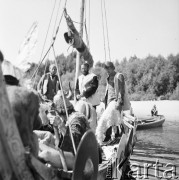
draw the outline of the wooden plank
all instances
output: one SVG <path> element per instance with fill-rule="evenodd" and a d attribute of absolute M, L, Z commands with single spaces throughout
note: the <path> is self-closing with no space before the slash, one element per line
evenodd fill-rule
<path fill-rule="evenodd" d="M 1 67 L 1 61 L 0 63 L 0 113 L 0 119 L 1 135 L 0 133 L 1 139 L 0 138 L 2 147 L 3 145 L 4 151 L 0 156 L 5 153 L 6 153 L 5 160 L 9 162 L 7 165 L 7 167 L 1 164 L 5 163 L 6 162 L 1 162 L 0 164 L 1 170 L 5 172 L 5 174 L 9 171 L 11 175 L 13 171 L 17 179 L 21 180 L 32 180 L 34 179 L 29 169 L 26 164 L 25 159 L 25 155 L 24 157 L 25 150 L 22 143 L 18 130 L 15 119 L 14 119 L 10 104 L 8 98 L 6 90 L 6 86 L 4 80 Z M 0 158 L 3 159 L 2 157 Z"/>

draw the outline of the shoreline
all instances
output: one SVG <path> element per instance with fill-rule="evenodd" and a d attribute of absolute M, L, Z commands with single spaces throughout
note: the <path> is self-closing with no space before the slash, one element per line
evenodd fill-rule
<path fill-rule="evenodd" d="M 151 110 L 154 104 L 156 105 L 158 110 L 158 114 L 164 115 L 166 118 L 167 119 L 178 120 L 179 122 L 179 102 L 178 100 L 174 101 L 168 100 L 163 100 L 159 101 L 131 101 L 131 103 L 133 110 L 134 114 L 138 117 L 149 116 L 151 115 Z"/>

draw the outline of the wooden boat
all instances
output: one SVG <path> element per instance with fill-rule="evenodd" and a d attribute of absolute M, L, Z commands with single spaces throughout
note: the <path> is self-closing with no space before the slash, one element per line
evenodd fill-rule
<path fill-rule="evenodd" d="M 127 133 L 123 134 L 117 146 L 115 145 L 110 146 L 106 147 L 109 151 L 113 150 L 113 152 L 110 159 L 106 160 L 103 160 L 102 164 L 99 165 L 98 176 L 97 180 L 112 179 L 118 179 L 120 180 L 122 176 L 125 171 L 128 160 L 129 159 L 131 154 L 132 154 L 133 148 L 135 144 L 136 138 L 136 128 L 134 125 L 134 127 L 130 129 L 129 128 Z"/>
<path fill-rule="evenodd" d="M 0 179 L 18 179 L 23 180 L 27 179 L 32 180 L 36 179 L 33 173 L 34 172 L 39 179 L 52 180 L 71 180 L 82 180 L 89 179 L 93 180 L 116 179 L 121 179 L 122 175 L 125 170 L 127 162 L 133 150 L 134 145 L 136 140 L 136 123 L 133 125 L 128 124 L 124 124 L 124 132 L 118 142 L 111 145 L 106 145 L 106 149 L 113 151 L 109 158 L 105 158 L 102 163 L 98 165 L 98 157 L 97 144 L 94 133 L 90 131 L 85 134 L 82 139 L 78 147 L 77 152 L 75 159 L 75 163 L 73 171 L 58 170 L 47 166 L 36 158 L 31 155 L 24 147 L 18 132 L 17 126 L 13 117 L 8 99 L 4 82 L 0 66 L 0 103 L 4 104 L 0 108 L 0 124 L 1 128 L 0 139 L 0 158 L 1 162 L 0 169 Z M 86 47 L 84 52 L 81 52 L 81 48 L 78 48 L 83 55 L 91 62 L 92 58 Z M 87 161 L 91 161 L 91 169 L 90 173 L 85 174 L 85 166 Z M 80 43 L 84 46 L 83 42 Z"/>
<path fill-rule="evenodd" d="M 106 150 L 103 154 L 107 155 L 107 151 L 111 154 L 109 155 L 103 159 L 102 163 L 98 165 L 97 169 L 95 168 L 98 163 L 98 153 L 95 152 L 95 149 L 97 149 L 97 146 L 96 139 L 93 132 L 87 132 L 82 139 L 78 148 L 75 162 L 75 166 L 74 171 L 70 173 L 72 174 L 63 172 L 63 178 L 70 180 L 71 179 L 85 180 L 86 179 L 95 180 L 95 179 L 99 180 L 116 179 L 120 180 L 122 176 L 126 169 L 127 163 L 133 151 L 133 148 L 135 144 L 136 140 L 136 130 L 137 124 L 138 123 L 134 122 L 134 125 L 131 125 L 126 122 L 124 123 L 125 129 L 125 131 L 120 138 L 117 138 L 109 143 L 108 142 L 105 146 L 104 144 Z M 92 164 L 92 172 L 88 171 L 88 175 L 84 173 L 85 169 L 85 165 L 88 160 L 91 160 Z"/>
<path fill-rule="evenodd" d="M 165 117 L 162 115 L 156 115 L 158 116 L 153 116 L 147 117 L 143 119 L 139 119 L 137 125 L 137 130 L 141 130 L 146 129 L 154 128 L 162 126 L 165 120 Z"/>

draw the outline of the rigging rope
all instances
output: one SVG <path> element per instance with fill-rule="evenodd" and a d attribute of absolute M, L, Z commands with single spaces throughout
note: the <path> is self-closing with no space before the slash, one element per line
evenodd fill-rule
<path fill-rule="evenodd" d="M 84 26 L 85 24 L 85 28 L 86 38 L 88 50 L 89 48 L 90 50 L 89 46 L 89 42 L 88 35 L 87 31 L 86 22 L 85 22 Z"/>
<path fill-rule="evenodd" d="M 67 0 L 65 2 L 65 4 L 64 9 L 61 16 L 58 26 L 56 30 L 56 32 L 52 40 L 52 42 L 49 48 L 41 61 L 38 66 L 35 72 L 35 74 L 36 74 L 41 64 L 49 52 L 52 47 L 54 56 L 57 69 L 57 71 L 58 75 L 61 88 L 62 92 L 62 95 L 64 103 L 66 114 L 68 120 L 68 114 L 66 106 L 66 102 L 64 96 L 62 84 L 60 76 L 57 62 L 56 57 L 54 46 L 55 41 L 59 30 L 59 27 L 61 23 L 64 12 L 66 6 Z M 76 156 L 76 151 L 77 153 L 74 141 L 71 130 L 71 127 L 69 126 L 71 141 L 72 139 L 73 150 L 74 148 L 74 153 Z"/>
<path fill-rule="evenodd" d="M 55 42 L 57 34 L 58 34 L 58 32 L 62 19 L 64 13 L 64 9 L 63 11 L 60 19 L 58 26 L 56 30 L 56 32 L 54 36 L 51 44 L 46 53 L 42 59 L 39 63 L 38 66 L 35 71 L 31 78 L 31 80 L 32 80 L 34 76 L 34 74 L 35 76 L 38 71 L 40 66 L 47 55 Z M 34 82 L 33 86 L 34 88 L 35 80 Z M 67 0 L 66 0 L 65 5 L 66 5 Z"/>
<path fill-rule="evenodd" d="M 62 83 L 60 75 L 59 71 L 60 72 L 58 67 L 59 67 L 57 63 L 57 62 L 54 46 L 52 46 L 52 47 L 55 60 L 55 63 L 57 68 L 57 72 L 59 80 L 62 93 L 63 103 L 64 101 L 65 110 L 67 119 L 68 121 L 69 116 L 68 115 L 66 103 L 64 95 L 63 91 L 64 93 Z M 76 149 L 73 137 L 70 125 L 69 126 L 70 136 L 71 138 L 74 151 L 75 156 L 77 152 Z"/>
<path fill-rule="evenodd" d="M 88 30 L 88 34 L 89 46 L 89 50 L 90 48 L 90 0 L 89 1 L 89 12 L 88 17 L 89 15 L 88 19 L 89 18 Z"/>
<path fill-rule="evenodd" d="M 104 22 L 103 11 L 102 0 L 101 1 L 101 7 L 102 21 L 102 25 L 103 33 L 104 47 L 105 63 L 106 61 L 106 51 L 105 38 L 104 26 Z"/>
<path fill-rule="evenodd" d="M 47 31 L 45 39 L 42 50 L 40 58 L 41 61 L 42 56 L 45 46 L 47 38 L 49 32 L 50 26 L 52 19 L 55 7 L 56 3 L 56 0 L 55 0 L 51 15 L 50 20 L 49 22 Z M 35 82 L 38 70 L 36 71 L 35 71 L 31 78 L 32 80 L 33 78 L 34 76 L 33 88 L 35 83 Z M 41 64 L 41 63 L 42 62 L 38 63 Z M 40 67 L 39 65 L 38 67 Z"/>
<path fill-rule="evenodd" d="M 109 58 L 111 62 L 110 46 L 109 43 L 108 28 L 107 19 L 106 11 L 105 0 L 104 1 L 104 5 L 105 19 L 106 25 L 107 39 L 108 46 Z"/>
<path fill-rule="evenodd" d="M 61 4 L 61 0 L 59 2 L 59 3 L 57 11 L 57 14 L 55 20 L 53 31 L 52 35 L 52 39 L 53 41 L 53 36 L 55 32 L 55 29 L 57 20 L 59 13 L 60 6 Z M 47 60 L 45 64 L 44 75 L 46 73 L 47 69 L 48 62 Z M 49 58 L 49 54 L 48 52 L 48 56 Z"/>
<path fill-rule="evenodd" d="M 84 7 L 85 14 L 85 18 L 84 25 L 86 36 L 86 41 L 88 49 L 89 49 L 89 42 L 87 30 L 86 21 L 86 11 L 87 13 L 86 6 L 86 0 L 85 3 L 85 9 Z"/>

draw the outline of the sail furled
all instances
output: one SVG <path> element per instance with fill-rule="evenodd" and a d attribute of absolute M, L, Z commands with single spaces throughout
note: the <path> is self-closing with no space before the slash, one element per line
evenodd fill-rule
<path fill-rule="evenodd" d="M 79 33 L 76 29 L 73 23 L 73 22 L 70 17 L 66 12 L 66 9 L 64 12 L 66 21 L 67 23 L 68 28 L 68 32 L 64 33 L 64 37 L 67 43 L 73 46 L 81 55 L 81 57 L 85 60 L 83 61 L 87 61 L 91 69 L 91 66 L 92 68 L 94 62 L 92 56 Z"/>
<path fill-rule="evenodd" d="M 31 27 L 24 39 L 19 49 L 18 54 L 16 61 L 16 66 L 21 69 L 21 70 L 26 71 L 29 69 L 31 63 L 35 61 L 32 59 L 32 55 L 33 55 L 37 44 L 38 32 L 38 23 L 36 22 L 34 22 Z"/>

